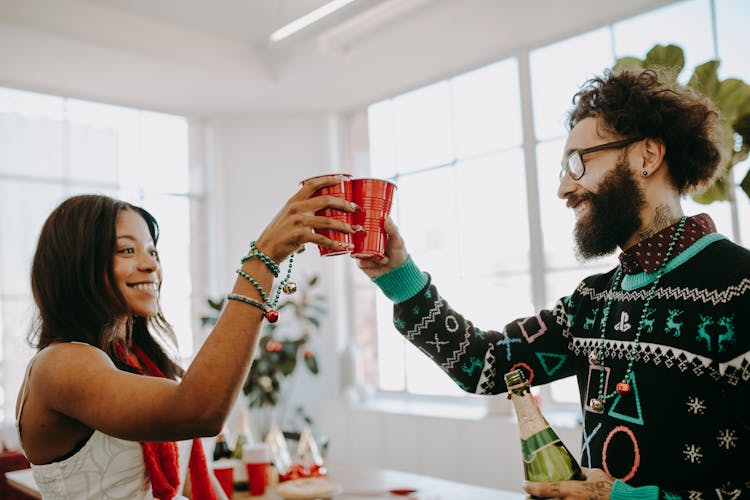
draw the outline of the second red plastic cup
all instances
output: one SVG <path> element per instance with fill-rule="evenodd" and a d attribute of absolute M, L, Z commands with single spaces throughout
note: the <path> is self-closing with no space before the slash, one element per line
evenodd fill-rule
<path fill-rule="evenodd" d="M 394 193 L 397 185 L 389 181 L 371 178 L 352 179 L 352 201 L 358 205 L 361 209 L 354 212 L 353 223 L 364 227 L 365 231 L 354 233 L 353 238 L 354 249 L 350 252 L 352 257 L 365 260 L 374 260 L 381 259 L 385 254 L 387 239 L 384 226 L 386 219 L 390 212 Z"/>
<path fill-rule="evenodd" d="M 234 488 L 234 471 L 235 461 L 231 460 L 222 460 L 224 459 L 214 462 L 212 466 L 214 475 L 215 475 L 222 489 L 228 498 L 232 500 Z"/>
<path fill-rule="evenodd" d="M 247 473 L 250 494 L 254 496 L 264 495 L 268 484 L 268 472 L 270 461 L 270 456 L 268 448 L 265 444 L 246 445 L 243 449 L 243 459 Z"/>
<path fill-rule="evenodd" d="M 349 252 L 348 246 L 353 242 L 350 234 L 332 230 L 324 229 L 317 229 L 315 232 L 337 242 L 345 244 L 339 249 L 332 249 L 319 245 L 318 249 L 321 256 L 330 256 L 344 254 Z M 313 196 L 329 195 L 343 198 L 349 201 L 352 201 L 352 183 L 350 174 L 328 174 L 331 175 L 339 175 L 343 176 L 343 180 L 339 183 L 335 185 L 322 188 L 315 192 Z M 353 223 L 352 213 L 333 209 L 324 209 L 316 212 L 316 215 L 325 216 L 350 224 Z M 302 186 L 308 181 L 324 176 L 317 176 L 300 181 Z"/>

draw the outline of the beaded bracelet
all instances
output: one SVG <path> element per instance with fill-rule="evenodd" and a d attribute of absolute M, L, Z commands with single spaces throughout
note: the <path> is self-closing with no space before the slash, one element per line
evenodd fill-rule
<path fill-rule="evenodd" d="M 264 303 L 268 303 L 268 298 L 267 294 L 261 285 L 252 277 L 239 268 L 234 271 L 240 276 L 241 276 L 251 283 L 258 291 L 263 299 Z"/>
<path fill-rule="evenodd" d="M 272 259 L 267 255 L 259 250 L 255 244 L 255 241 L 250 241 L 250 252 L 246 255 L 241 258 L 241 264 L 254 257 L 258 257 L 266 266 L 273 274 L 275 277 L 279 277 L 280 270 L 279 265 Z"/>
<path fill-rule="evenodd" d="M 246 296 L 232 293 L 227 295 L 228 300 L 234 300 L 246 303 L 255 307 L 261 310 L 265 315 L 268 311 L 266 305 L 251 298 Z"/>

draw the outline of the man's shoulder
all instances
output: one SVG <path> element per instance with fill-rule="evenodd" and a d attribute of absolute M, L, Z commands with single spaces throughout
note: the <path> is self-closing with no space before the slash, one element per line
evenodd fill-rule
<path fill-rule="evenodd" d="M 700 252 L 696 256 L 698 260 L 705 261 L 709 269 L 715 270 L 725 268 L 730 271 L 739 276 L 750 276 L 750 249 L 733 242 L 727 238 L 722 238 L 708 245 Z"/>

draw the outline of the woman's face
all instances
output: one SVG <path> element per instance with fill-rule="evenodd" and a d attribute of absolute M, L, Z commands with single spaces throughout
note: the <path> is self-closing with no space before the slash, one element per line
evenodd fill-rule
<path fill-rule="evenodd" d="M 159 311 L 158 299 L 161 280 L 161 268 L 157 252 L 146 222 L 140 214 L 132 210 L 121 210 L 117 218 L 116 227 L 117 242 L 113 265 L 113 271 L 115 279 L 115 286 L 124 298 L 132 312 L 135 316 L 148 317 L 156 316 Z"/>

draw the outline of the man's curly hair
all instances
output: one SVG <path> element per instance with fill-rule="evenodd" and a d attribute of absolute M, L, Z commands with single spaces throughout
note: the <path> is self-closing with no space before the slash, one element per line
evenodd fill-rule
<path fill-rule="evenodd" d="M 689 88 L 673 83 L 667 74 L 648 69 L 639 71 L 627 70 L 607 71 L 601 76 L 587 80 L 573 98 L 573 108 L 569 113 L 567 126 L 569 130 L 585 118 L 598 117 L 606 133 L 625 138 L 639 136 L 660 140 L 665 146 L 665 158 L 673 183 L 681 194 L 702 189 L 710 185 L 718 174 L 721 157 L 720 147 L 722 132 L 717 109 L 709 99 Z"/>

